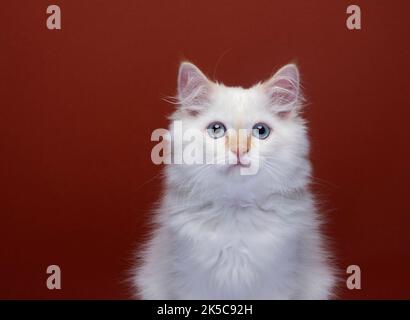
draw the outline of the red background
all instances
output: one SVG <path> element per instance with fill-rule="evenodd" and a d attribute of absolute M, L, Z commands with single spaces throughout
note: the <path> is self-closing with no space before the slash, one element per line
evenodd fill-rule
<path fill-rule="evenodd" d="M 147 1 L 90 1 L 3 1 L 0 6 L 0 135 L 1 147 L 0 170 L 1 195 L 0 210 L 0 298 L 130 298 L 130 293 L 123 281 L 131 264 L 133 249 L 143 237 L 152 204 L 160 195 L 159 168 L 150 162 L 150 136 L 153 129 L 167 126 L 166 117 L 173 108 L 160 98 L 175 93 L 177 67 L 181 59 L 190 59 L 211 76 L 229 85 L 248 86 L 267 77 L 278 67 L 295 59 L 299 64 L 309 105 L 306 110 L 312 141 L 312 158 L 317 179 L 314 184 L 320 199 L 323 213 L 329 221 L 327 232 L 333 240 L 339 268 L 343 276 L 348 265 L 357 263 L 362 269 L 362 290 L 340 289 L 340 298 L 410 298 L 410 271 L 409 132 L 409 1 L 354 1 L 362 8 L 362 31 L 349 31 L 346 27 L 346 9 L 351 1 L 274 1 Z M 62 291 L 46 289 L 46 266 L 57 263 L 62 269 Z M 46 30 L 46 9 L 49 4 L 59 4 L 62 11 L 62 30 Z"/>

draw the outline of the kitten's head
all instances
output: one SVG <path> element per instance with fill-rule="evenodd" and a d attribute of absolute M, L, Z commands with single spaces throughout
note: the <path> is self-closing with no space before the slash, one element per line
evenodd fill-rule
<path fill-rule="evenodd" d="M 178 107 L 171 117 L 171 128 L 173 144 L 172 150 L 174 158 L 183 158 L 182 164 L 171 165 L 168 171 L 168 180 L 181 187 L 185 186 L 194 193 L 202 191 L 219 195 L 225 195 L 233 192 L 241 197 L 243 192 L 250 193 L 257 192 L 278 192 L 305 185 L 311 168 L 307 159 L 308 145 L 305 123 L 300 115 L 301 99 L 299 72 L 295 64 L 287 64 L 268 80 L 246 89 L 239 87 L 229 87 L 211 81 L 193 64 L 185 62 L 180 65 L 178 80 Z"/>

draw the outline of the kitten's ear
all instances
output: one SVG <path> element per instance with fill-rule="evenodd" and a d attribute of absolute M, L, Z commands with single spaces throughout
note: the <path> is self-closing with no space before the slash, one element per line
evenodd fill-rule
<path fill-rule="evenodd" d="M 294 64 L 288 64 L 281 68 L 273 77 L 263 84 L 270 98 L 273 111 L 283 117 L 288 116 L 291 112 L 296 110 L 299 106 L 300 94 L 300 81 L 298 67 Z"/>
<path fill-rule="evenodd" d="M 182 62 L 179 69 L 178 80 L 178 98 L 181 108 L 191 113 L 191 114 L 195 114 L 201 111 L 205 107 L 208 102 L 211 87 L 211 83 L 203 73 L 194 65 L 188 62 Z"/>

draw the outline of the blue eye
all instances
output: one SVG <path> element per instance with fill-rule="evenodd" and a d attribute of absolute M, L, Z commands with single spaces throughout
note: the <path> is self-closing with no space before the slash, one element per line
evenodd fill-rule
<path fill-rule="evenodd" d="M 257 138 L 262 140 L 267 138 L 268 137 L 270 133 L 270 130 L 269 126 L 263 123 L 258 123 L 253 126 L 252 131 L 253 136 Z"/>
<path fill-rule="evenodd" d="M 213 122 L 207 127 L 207 131 L 210 137 L 216 139 L 220 138 L 224 136 L 226 132 L 226 129 L 224 125 L 220 122 Z"/>

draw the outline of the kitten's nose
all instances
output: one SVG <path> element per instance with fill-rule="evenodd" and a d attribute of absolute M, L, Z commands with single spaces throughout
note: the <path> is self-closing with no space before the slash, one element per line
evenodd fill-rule
<path fill-rule="evenodd" d="M 229 137 L 229 147 L 231 152 L 235 154 L 238 158 L 239 159 L 241 155 L 242 155 L 249 152 L 251 144 L 251 139 L 250 135 L 245 132 L 243 132 L 239 131 L 239 134 L 234 134 Z"/>

